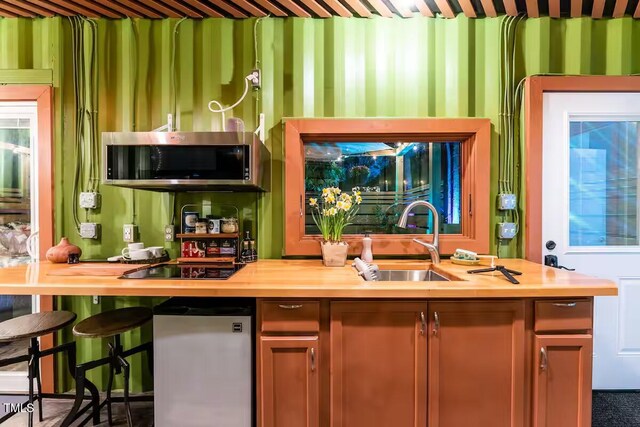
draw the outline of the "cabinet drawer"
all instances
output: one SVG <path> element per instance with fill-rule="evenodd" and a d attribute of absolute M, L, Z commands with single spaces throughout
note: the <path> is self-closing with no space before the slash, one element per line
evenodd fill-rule
<path fill-rule="evenodd" d="M 261 307 L 261 332 L 290 332 L 294 333 L 319 332 L 319 317 L 320 305 L 318 301 L 314 301 L 298 300 L 296 301 L 286 300 L 280 301 L 263 301 Z"/>
<path fill-rule="evenodd" d="M 536 332 L 588 330 L 592 329 L 592 304 L 591 300 L 583 299 L 575 299 L 571 300 L 562 300 L 540 301 L 535 301 L 535 324 L 534 328 Z"/>

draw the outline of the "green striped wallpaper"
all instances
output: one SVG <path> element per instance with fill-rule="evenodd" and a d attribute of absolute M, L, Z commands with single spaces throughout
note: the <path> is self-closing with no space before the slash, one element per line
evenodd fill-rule
<path fill-rule="evenodd" d="M 452 20 L 421 18 L 326 19 L 266 18 L 257 25 L 257 49 L 264 87 L 232 112 L 245 121 L 247 130 L 255 127 L 257 114 L 264 111 L 274 168 L 272 193 L 261 195 L 200 194 L 178 196 L 178 203 L 233 203 L 241 207 L 246 226 L 257 232 L 260 257 L 281 257 L 283 212 L 282 175 L 282 117 L 488 117 L 494 122 L 492 164 L 497 166 L 497 141 L 499 129 L 500 18 L 470 19 L 461 16 Z M 180 130 L 207 130 L 219 128 L 219 117 L 207 111 L 207 102 L 214 98 L 228 105 L 242 93 L 243 77 L 254 65 L 254 20 L 211 19 L 182 21 L 175 31 L 178 20 L 97 20 L 99 97 L 97 113 L 99 130 L 150 130 L 164 124 L 174 105 Z M 56 153 L 56 235 L 67 235 L 84 248 L 85 256 L 99 258 L 117 253 L 121 245 L 121 224 L 134 221 L 139 224 L 142 242 L 162 245 L 161 227 L 173 216 L 171 198 L 167 195 L 102 186 L 103 208 L 97 213 L 80 212 L 80 218 L 102 223 L 101 242 L 80 241 L 75 234 L 71 197 L 74 169 L 74 97 L 70 22 L 61 18 L 41 19 L 0 19 L 0 76 L 11 75 L 11 82 L 19 81 L 11 70 L 51 70 L 55 89 Z M 629 18 L 609 20 L 539 18 L 523 21 L 518 30 L 516 69 L 519 78 L 536 73 L 567 73 L 624 74 L 640 72 L 640 55 L 632 55 L 640 49 L 640 21 Z M 60 306 L 76 311 L 81 318 L 108 308 L 155 302 L 136 298 L 104 298 L 99 305 L 91 304 L 91 298 L 61 298 Z M 93 359 L 104 353 L 104 343 L 82 341 L 79 345 L 79 360 Z M 126 336 L 125 346 L 149 338 L 149 329 Z M 502 255 L 519 255 L 520 243 L 503 248 Z M 136 374 L 135 389 L 148 386 L 148 380 Z M 492 168 L 493 200 L 497 191 L 497 168 Z M 89 377 L 99 383 L 105 379 L 105 371 Z M 134 373 L 140 373 L 142 363 L 139 359 L 133 363 Z M 174 35 L 177 41 L 174 62 L 171 48 Z M 176 244 L 166 247 L 177 250 Z"/>

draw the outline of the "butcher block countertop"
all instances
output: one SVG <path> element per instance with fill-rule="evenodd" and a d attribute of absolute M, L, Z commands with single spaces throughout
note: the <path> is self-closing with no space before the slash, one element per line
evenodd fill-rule
<path fill-rule="evenodd" d="M 262 260 L 246 266 L 227 280 L 126 280 L 118 279 L 123 266 L 107 264 L 87 263 L 78 265 L 54 264 L 43 262 L 0 269 L 0 294 L 11 295 L 79 295 L 118 296 L 200 296 L 286 298 L 509 298 L 536 297 L 579 297 L 617 295 L 617 286 L 611 281 L 595 278 L 518 259 L 501 259 L 498 264 L 523 272 L 517 279 L 522 283 L 518 285 L 511 284 L 500 273 L 466 274 L 467 270 L 483 266 L 472 267 L 456 265 L 445 259 L 439 265 L 432 265 L 427 261 L 413 261 L 375 260 L 382 269 L 423 269 L 430 268 L 452 280 L 447 282 L 365 282 L 350 265 L 340 268 L 324 267 L 320 260 Z"/>

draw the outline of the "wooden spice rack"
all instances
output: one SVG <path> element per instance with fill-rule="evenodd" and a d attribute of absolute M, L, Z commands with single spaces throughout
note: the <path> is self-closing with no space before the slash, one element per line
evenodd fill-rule
<path fill-rule="evenodd" d="M 198 208 L 198 206 L 190 204 L 191 205 L 184 205 L 181 209 L 181 222 L 180 233 L 176 233 L 176 237 L 180 239 L 180 253 L 182 250 L 182 245 L 185 240 L 203 240 L 226 239 L 234 239 L 236 246 L 236 256 L 230 256 L 226 254 L 217 254 L 213 256 L 205 257 L 179 257 L 175 260 L 179 263 L 206 264 L 233 264 L 237 262 L 240 249 L 239 233 L 218 233 L 214 234 L 204 233 L 185 233 L 182 227 L 183 227 L 182 221 L 184 210 L 189 207 Z M 239 218 L 239 212 L 236 206 L 229 205 L 221 205 L 231 207 L 236 211 L 236 218 Z"/>

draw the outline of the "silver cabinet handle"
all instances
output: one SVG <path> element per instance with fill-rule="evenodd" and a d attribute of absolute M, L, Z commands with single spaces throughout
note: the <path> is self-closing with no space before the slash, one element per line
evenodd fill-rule
<path fill-rule="evenodd" d="M 316 366 L 315 348 L 312 347 L 310 351 L 311 369 L 312 373 L 314 370 L 315 372 Z"/>
<path fill-rule="evenodd" d="M 279 304 L 279 307 L 283 309 L 289 309 L 289 310 L 302 308 L 304 306 L 301 304 Z"/>
<path fill-rule="evenodd" d="M 303 203 L 303 197 L 304 196 L 300 195 L 300 217 L 302 217 L 304 216 Z"/>
<path fill-rule="evenodd" d="M 433 331 L 432 331 L 434 335 L 437 335 L 438 332 L 440 327 L 440 322 L 438 312 L 434 312 L 434 326 Z"/>
<path fill-rule="evenodd" d="M 570 302 L 568 303 L 553 303 L 554 306 L 559 307 L 574 307 L 578 304 L 575 302 Z"/>
<path fill-rule="evenodd" d="M 427 328 L 425 316 L 424 312 L 420 312 L 420 316 L 421 324 L 420 334 L 424 336 Z"/>
<path fill-rule="evenodd" d="M 544 347 L 541 347 L 540 352 L 540 370 L 546 370 L 548 365 L 548 360 L 547 353 Z"/>

